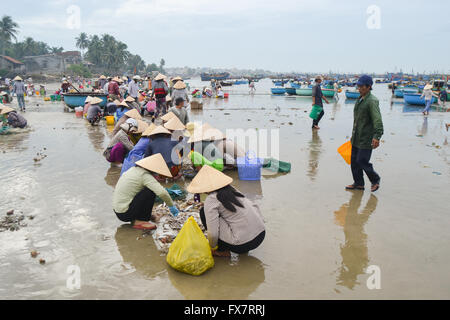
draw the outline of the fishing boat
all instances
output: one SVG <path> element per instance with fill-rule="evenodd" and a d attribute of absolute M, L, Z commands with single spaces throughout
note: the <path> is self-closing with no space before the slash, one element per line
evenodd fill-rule
<path fill-rule="evenodd" d="M 399 88 L 395 90 L 394 91 L 394 96 L 398 98 L 403 98 L 405 93 L 412 94 L 417 93 L 419 92 L 419 88 L 415 87 L 410 87 L 406 88 L 406 87 L 404 88 Z"/>
<path fill-rule="evenodd" d="M 234 83 L 234 85 L 237 85 L 248 84 L 248 80 L 244 79 L 242 80 L 236 80 Z"/>
<path fill-rule="evenodd" d="M 298 89 L 301 88 L 301 85 L 297 83 L 293 82 L 290 83 L 290 84 L 292 88 Z"/>
<path fill-rule="evenodd" d="M 271 88 L 271 90 L 272 94 L 277 95 L 284 95 L 286 92 L 286 88 Z"/>
<path fill-rule="evenodd" d="M 403 97 L 405 102 L 406 103 L 412 105 L 425 106 L 425 99 L 418 93 L 404 93 Z M 436 97 L 433 96 L 432 101 L 432 103 L 436 103 L 437 101 Z"/>
<path fill-rule="evenodd" d="M 322 89 L 323 96 L 328 97 L 334 97 L 335 93 L 334 89 Z"/>
<path fill-rule="evenodd" d="M 296 95 L 296 88 L 288 87 L 289 88 L 285 88 L 286 93 L 289 95 Z"/>
<path fill-rule="evenodd" d="M 346 90 L 345 93 L 346 98 L 349 99 L 358 99 L 360 97 L 360 93 L 358 91 L 354 91 Z"/>
<path fill-rule="evenodd" d="M 84 106 L 85 101 L 88 96 L 100 98 L 104 101 L 99 104 L 100 107 L 105 107 L 107 103 L 107 94 L 96 93 L 90 92 L 86 93 L 80 92 L 82 93 L 67 93 L 63 94 L 65 104 L 70 108 L 73 109 L 80 106 Z"/>
<path fill-rule="evenodd" d="M 221 81 L 220 84 L 222 86 L 232 86 L 233 84 L 233 82 L 229 81 Z"/>
<path fill-rule="evenodd" d="M 300 89 L 296 89 L 296 95 L 303 96 L 312 96 L 312 88 L 298 88 Z"/>
<path fill-rule="evenodd" d="M 212 79 L 219 80 L 225 80 L 229 78 L 230 74 L 228 72 L 225 72 L 221 73 L 201 73 L 201 81 L 211 81 Z"/>

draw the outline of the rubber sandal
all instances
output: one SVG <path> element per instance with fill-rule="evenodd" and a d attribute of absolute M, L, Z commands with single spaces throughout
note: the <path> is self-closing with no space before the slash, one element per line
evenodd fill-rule
<path fill-rule="evenodd" d="M 137 225 L 133 225 L 132 228 L 139 230 L 154 230 L 158 227 L 154 224 L 150 223 L 146 222 L 146 223 L 139 224 Z"/>
<path fill-rule="evenodd" d="M 346 186 L 345 189 L 348 190 L 365 190 L 364 186 L 355 186 L 353 183 L 352 185 Z"/>
<path fill-rule="evenodd" d="M 374 192 L 378 190 L 380 186 L 380 184 L 378 183 L 373 185 L 372 184 L 371 191 L 372 192 Z"/>

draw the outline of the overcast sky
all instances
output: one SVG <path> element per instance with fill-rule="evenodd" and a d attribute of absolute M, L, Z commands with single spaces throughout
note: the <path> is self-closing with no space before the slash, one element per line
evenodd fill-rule
<path fill-rule="evenodd" d="M 66 50 L 75 50 L 75 37 L 81 32 L 92 34 L 109 34 L 126 43 L 132 53 L 139 54 L 147 63 L 158 62 L 163 56 L 168 67 L 177 66 L 231 68 L 259 68 L 283 72 L 295 71 L 316 72 L 338 71 L 343 72 L 381 72 L 398 70 L 419 72 L 439 70 L 450 74 L 450 0 L 409 1 L 323 0 L 148 0 L 46 0 L 34 1 L 9 1 L 8 6 L 3 6 L 0 15 L 9 15 L 20 24 L 19 41 L 28 36 L 55 46 L 62 46 Z M 77 7 L 80 13 L 79 26 L 77 22 Z"/>

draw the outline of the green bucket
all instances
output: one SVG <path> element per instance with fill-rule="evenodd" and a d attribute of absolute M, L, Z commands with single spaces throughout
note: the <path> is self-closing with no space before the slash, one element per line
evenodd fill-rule
<path fill-rule="evenodd" d="M 313 105 L 313 107 L 309 116 L 311 118 L 315 120 L 317 119 L 319 115 L 322 111 L 323 109 L 322 107 L 317 105 Z"/>

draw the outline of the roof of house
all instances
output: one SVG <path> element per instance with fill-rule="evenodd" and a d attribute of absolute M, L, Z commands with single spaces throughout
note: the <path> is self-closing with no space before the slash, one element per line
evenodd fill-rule
<path fill-rule="evenodd" d="M 4 55 L 0 56 L 0 57 L 4 58 L 4 59 L 9 61 L 14 64 L 23 64 L 23 63 L 15 59 L 8 56 L 3 56 Z"/>
<path fill-rule="evenodd" d="M 66 52 L 57 53 L 58 55 L 65 56 L 81 56 L 81 55 L 80 51 L 64 51 Z"/>

